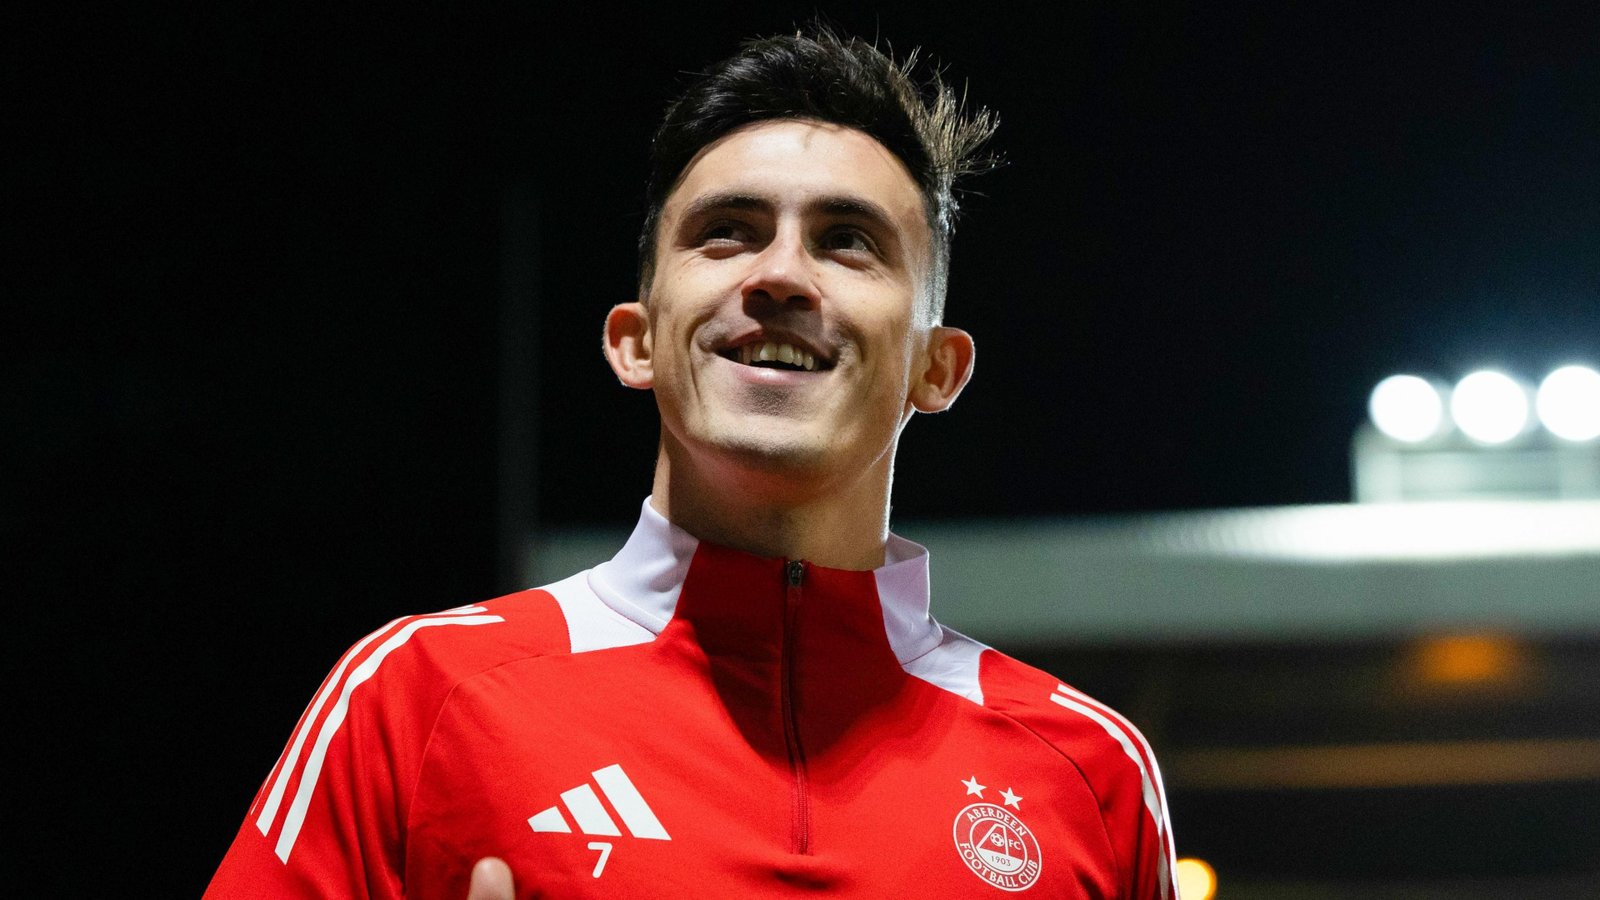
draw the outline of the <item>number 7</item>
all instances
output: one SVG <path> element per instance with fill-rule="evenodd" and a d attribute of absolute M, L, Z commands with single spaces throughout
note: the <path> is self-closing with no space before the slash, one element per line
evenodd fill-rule
<path fill-rule="evenodd" d="M 587 844 L 587 849 L 600 851 L 600 855 L 592 874 L 595 879 L 600 877 L 613 848 L 612 844 L 608 842 L 591 842 Z"/>

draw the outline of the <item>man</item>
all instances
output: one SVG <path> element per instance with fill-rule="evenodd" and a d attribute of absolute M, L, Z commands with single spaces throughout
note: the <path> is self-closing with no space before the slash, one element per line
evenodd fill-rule
<path fill-rule="evenodd" d="M 870 46 L 824 33 L 756 41 L 694 82 L 669 111 L 657 137 L 641 251 L 641 299 L 611 309 L 603 331 L 606 357 L 624 385 L 655 392 L 662 423 L 653 488 L 633 535 L 615 559 L 549 587 L 432 615 L 397 620 L 348 651 L 306 712 L 211 885 L 209 896 L 466 896 L 744 897 L 801 895 L 991 897 L 1007 891 L 1054 897 L 1172 898 L 1172 846 L 1155 758 L 1134 727 L 1097 702 L 930 619 L 925 550 L 887 531 L 897 437 L 915 411 L 940 412 L 956 399 L 973 369 L 973 339 L 940 323 L 955 206 L 950 187 L 994 126 L 987 114 L 964 119 L 949 89 L 934 84 L 927 99 L 901 69 Z"/>

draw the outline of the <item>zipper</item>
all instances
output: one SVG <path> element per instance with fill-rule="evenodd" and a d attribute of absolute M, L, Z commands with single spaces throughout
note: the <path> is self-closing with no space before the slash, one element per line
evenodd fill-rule
<path fill-rule="evenodd" d="M 805 573 L 805 563 L 801 560 L 791 560 L 786 563 L 786 592 L 781 673 L 781 701 L 786 744 L 793 778 L 793 796 L 792 841 L 795 854 L 809 854 L 810 814 L 805 754 L 800 741 L 798 723 L 794 700 L 795 635 Z"/>

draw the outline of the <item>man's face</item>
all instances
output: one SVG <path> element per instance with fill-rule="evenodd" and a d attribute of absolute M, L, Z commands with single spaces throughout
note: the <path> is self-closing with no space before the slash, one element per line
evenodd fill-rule
<path fill-rule="evenodd" d="M 654 274 L 645 302 L 646 332 L 642 340 L 667 439 L 679 443 L 703 466 L 730 462 L 777 473 L 828 472 L 849 476 L 889 462 L 899 430 L 913 409 L 912 385 L 926 367 L 928 323 L 918 322 L 931 261 L 930 233 L 917 187 L 903 164 L 877 141 L 854 129 L 804 120 L 778 120 L 745 126 L 709 145 L 690 163 L 662 211 Z"/>

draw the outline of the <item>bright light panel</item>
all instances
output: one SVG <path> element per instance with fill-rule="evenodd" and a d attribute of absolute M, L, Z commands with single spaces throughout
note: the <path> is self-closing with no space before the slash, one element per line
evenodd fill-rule
<path fill-rule="evenodd" d="M 1481 370 L 1468 375 L 1458 383 L 1452 393 L 1450 407 L 1452 417 L 1458 427 L 1471 438 L 1484 444 L 1499 444 L 1510 440 L 1523 432 L 1527 425 L 1529 416 L 1529 404 L 1526 392 L 1516 381 L 1503 373 L 1489 370 Z"/>
<path fill-rule="evenodd" d="M 1559 437 L 1573 441 L 1586 441 L 1600 437 L 1600 373 L 1586 367 L 1573 365 L 1560 368 L 1549 374 L 1540 385 L 1537 396 L 1537 413 L 1545 428 Z"/>
<path fill-rule="evenodd" d="M 1439 393 L 1429 381 L 1414 375 L 1395 375 L 1384 379 L 1374 388 L 1369 401 L 1369 413 L 1376 427 L 1383 433 L 1396 440 L 1411 443 L 1423 441 L 1437 434 L 1443 422 L 1443 403 Z"/>

